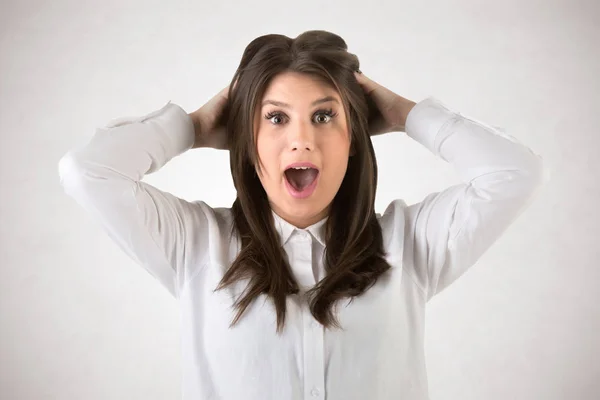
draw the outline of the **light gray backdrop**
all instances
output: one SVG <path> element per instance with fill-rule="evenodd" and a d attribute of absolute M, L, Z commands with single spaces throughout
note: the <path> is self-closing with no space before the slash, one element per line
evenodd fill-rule
<path fill-rule="evenodd" d="M 117 117 L 145 115 L 171 100 L 191 112 L 228 84 L 247 44 L 258 35 L 279 32 L 293 37 L 308 29 L 324 29 L 340 34 L 362 61 L 362 72 L 400 94 L 417 102 L 432 94 L 464 115 L 501 127 L 543 156 L 552 178 L 529 209 L 468 273 L 427 305 L 426 352 L 432 400 L 579 399 L 600 398 L 598 283 L 600 279 L 599 195 L 600 51 L 599 3 L 592 1 L 314 1 L 116 1 L 2 1 L 0 13 L 0 191 L 1 233 L 0 272 L 0 399 L 175 399 L 180 397 L 179 315 L 176 301 L 147 273 L 132 262 L 60 187 L 57 166 L 61 155 L 90 139 L 96 128 Z M 459 181 L 451 167 L 402 134 L 390 134 L 374 138 L 381 173 L 376 207 L 379 213 L 394 199 L 404 197 L 409 204 Z M 191 150 L 144 180 L 187 199 L 201 199 L 213 206 L 230 206 L 235 196 L 226 151 Z"/>

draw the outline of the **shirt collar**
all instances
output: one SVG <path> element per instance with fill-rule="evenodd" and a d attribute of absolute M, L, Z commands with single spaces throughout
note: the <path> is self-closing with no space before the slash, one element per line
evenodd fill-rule
<path fill-rule="evenodd" d="M 293 225 L 286 221 L 273 211 L 272 212 L 276 229 L 280 237 L 282 245 L 285 245 L 288 240 L 295 231 L 307 231 L 323 246 L 325 246 L 325 232 L 327 217 L 324 218 L 312 225 L 304 229 L 299 228 Z"/>

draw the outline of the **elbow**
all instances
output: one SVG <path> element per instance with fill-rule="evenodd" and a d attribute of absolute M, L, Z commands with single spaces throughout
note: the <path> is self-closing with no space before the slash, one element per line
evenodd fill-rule
<path fill-rule="evenodd" d="M 536 190 L 540 187 L 544 186 L 550 179 L 550 171 L 549 167 L 542 157 L 542 156 L 535 154 L 531 166 L 527 171 L 527 175 L 532 185 Z"/>
<path fill-rule="evenodd" d="M 540 155 L 535 154 L 530 165 L 526 168 L 522 170 L 520 175 L 522 178 L 521 182 L 523 195 L 530 201 L 534 199 L 550 179 L 550 170 L 547 164 Z"/>
<path fill-rule="evenodd" d="M 61 157 L 58 163 L 58 173 L 60 182 L 63 186 L 67 179 L 75 173 L 79 169 L 77 160 L 76 159 L 72 152 L 68 152 L 68 153 Z"/>
<path fill-rule="evenodd" d="M 508 170 L 500 171 L 494 176 L 488 175 L 486 179 L 478 182 L 478 184 L 473 186 L 477 187 L 480 197 L 490 200 L 494 199 L 501 200 L 515 200 L 528 202 L 537 195 L 550 178 L 549 170 L 542 158 L 538 155 L 532 155 L 527 163 L 521 163 L 518 168 Z"/>
<path fill-rule="evenodd" d="M 71 193 L 75 188 L 81 186 L 83 179 L 82 179 L 86 174 L 86 170 L 84 164 L 76 154 L 72 151 L 71 151 L 61 157 L 58 163 L 58 172 L 60 185 L 64 188 L 67 193 Z"/>

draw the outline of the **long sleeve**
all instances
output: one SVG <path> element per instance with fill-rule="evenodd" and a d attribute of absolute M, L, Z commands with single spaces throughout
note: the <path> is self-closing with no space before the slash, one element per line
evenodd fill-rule
<path fill-rule="evenodd" d="M 509 135 L 500 130 L 455 112 L 434 97 L 429 97 L 415 105 L 408 115 L 406 123 L 406 134 L 455 168 L 463 183 L 449 187 L 442 191 L 429 194 L 419 203 L 403 207 L 404 231 L 403 263 L 408 268 L 426 296 L 426 302 L 453 282 L 472 266 L 530 204 L 549 176 L 548 171 L 544 169 L 541 157 Z"/>
<path fill-rule="evenodd" d="M 204 226 L 203 215 L 192 212 L 195 205 L 141 181 L 144 175 L 157 171 L 171 159 L 191 148 L 194 141 L 194 128 L 190 117 L 182 108 L 169 102 L 162 108 L 141 117 L 126 117 L 117 119 L 98 129 L 87 144 L 70 151 L 61 158 L 58 165 L 60 182 L 66 193 L 74 199 L 98 222 L 123 251 L 156 278 L 175 296 L 182 281 L 186 248 L 185 243 L 190 231 L 186 225 Z"/>

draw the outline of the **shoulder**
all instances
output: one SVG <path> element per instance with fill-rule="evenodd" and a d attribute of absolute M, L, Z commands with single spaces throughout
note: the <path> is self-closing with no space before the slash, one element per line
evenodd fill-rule
<path fill-rule="evenodd" d="M 383 240 L 385 249 L 392 257 L 401 256 L 407 222 L 406 214 L 408 207 L 406 201 L 403 199 L 396 199 L 388 204 L 383 214 L 377 213 L 376 216 L 382 231 Z"/>
<path fill-rule="evenodd" d="M 214 257 L 214 250 L 221 248 L 226 249 L 236 244 L 236 239 L 233 228 L 233 218 L 232 209 L 228 207 L 213 207 L 204 201 L 196 200 L 188 203 L 185 214 L 181 215 L 186 237 L 186 244 L 188 255 L 193 262 L 197 264 L 216 261 L 211 259 Z M 221 250 L 215 253 L 220 254 Z"/>
<path fill-rule="evenodd" d="M 230 229 L 233 223 L 233 218 L 232 209 L 229 207 L 213 207 L 204 201 L 200 200 L 189 202 L 188 214 L 183 218 L 187 217 L 188 227 L 202 231 L 208 235 L 213 235 L 223 233 Z"/>

